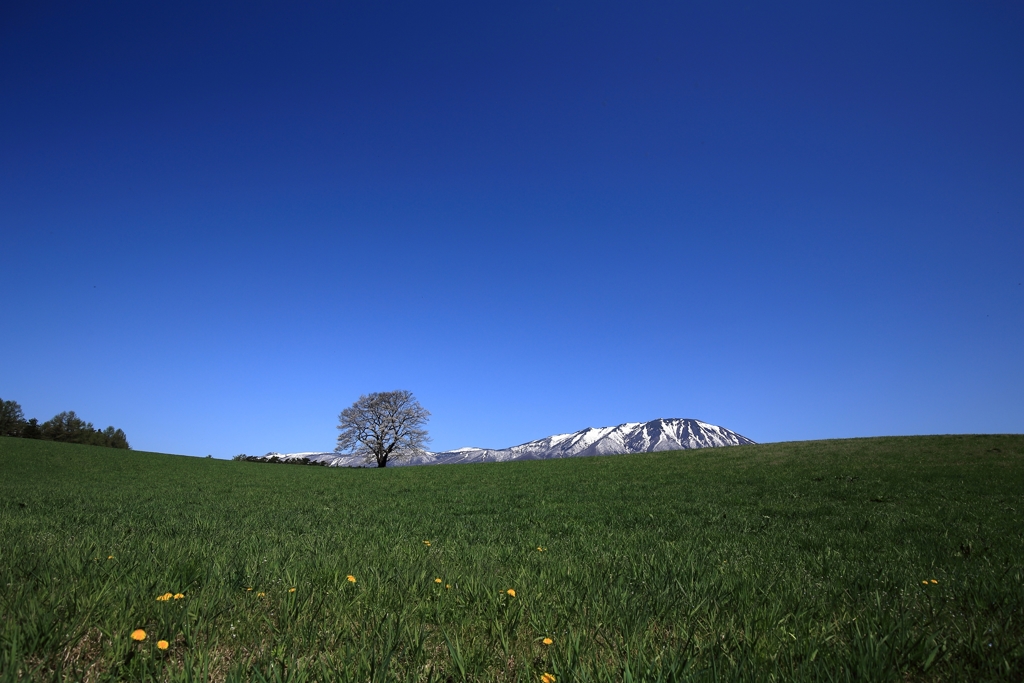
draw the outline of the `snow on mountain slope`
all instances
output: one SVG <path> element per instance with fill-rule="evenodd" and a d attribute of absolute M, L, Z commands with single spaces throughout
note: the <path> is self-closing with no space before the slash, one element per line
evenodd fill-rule
<path fill-rule="evenodd" d="M 462 448 L 438 453 L 424 452 L 389 464 L 402 465 L 450 464 L 528 460 L 666 451 L 753 444 L 752 440 L 725 428 L 697 420 L 676 418 L 654 420 L 644 423 L 626 423 L 613 427 L 589 428 L 573 433 L 556 435 L 504 449 Z M 320 463 L 332 466 L 366 466 L 364 459 L 332 453 L 310 453 L 280 454 L 272 453 L 262 457 L 282 461 L 307 459 L 310 463 Z"/>
<path fill-rule="evenodd" d="M 438 463 L 467 462 L 482 462 L 556 458 L 635 453 L 753 444 L 751 440 L 727 429 L 692 419 L 659 419 L 644 423 L 626 423 L 615 427 L 589 428 L 570 434 L 559 434 L 505 449 L 480 449 L 438 453 L 433 455 Z"/>

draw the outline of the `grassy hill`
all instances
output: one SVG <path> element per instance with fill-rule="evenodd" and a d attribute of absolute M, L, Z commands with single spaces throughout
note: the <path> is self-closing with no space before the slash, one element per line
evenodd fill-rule
<path fill-rule="evenodd" d="M 940 436 L 787 443 L 670 453 L 499 464 L 352 470 L 231 462 L 0 437 L 0 679 L 361 681 L 538 681 L 545 672 L 562 681 L 748 680 L 1023 680 L 1024 668 L 1024 436 Z M 134 629 L 146 631 L 145 641 L 131 640 Z"/>

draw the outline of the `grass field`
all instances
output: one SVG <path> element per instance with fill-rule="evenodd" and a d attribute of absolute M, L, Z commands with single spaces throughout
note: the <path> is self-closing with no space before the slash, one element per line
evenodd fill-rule
<path fill-rule="evenodd" d="M 5 680 L 530 681 L 611 681 L 752 680 L 933 681 L 1024 680 L 1024 436 L 942 436 L 789 443 L 684 452 L 519 463 L 357 470 L 231 462 L 0 437 L 0 678 Z M 137 628 L 147 633 L 140 643 L 130 637 Z"/>

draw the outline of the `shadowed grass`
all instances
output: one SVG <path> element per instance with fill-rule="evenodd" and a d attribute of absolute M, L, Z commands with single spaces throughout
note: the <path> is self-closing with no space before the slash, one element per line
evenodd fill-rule
<path fill-rule="evenodd" d="M 254 464 L 0 438 L 0 677 L 6 680 L 536 681 L 547 671 L 559 681 L 784 680 L 1018 680 L 1024 677 L 1024 444 L 1022 436 L 941 436 L 788 443 L 670 453 L 518 463 L 358 470 Z M 141 644 L 129 638 L 136 627 L 148 632 Z M 168 591 L 185 597 L 157 602 Z"/>

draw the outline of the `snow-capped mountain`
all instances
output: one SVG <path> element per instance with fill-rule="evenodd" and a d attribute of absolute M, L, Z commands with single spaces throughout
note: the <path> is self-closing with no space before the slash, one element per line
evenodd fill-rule
<path fill-rule="evenodd" d="M 613 427 L 589 428 L 573 433 L 555 435 L 504 449 L 492 449 L 469 447 L 435 453 L 425 451 L 415 456 L 389 462 L 389 466 L 496 462 L 652 452 L 754 444 L 752 440 L 725 428 L 693 419 L 655 419 L 645 423 L 626 423 Z M 281 462 L 304 462 L 332 466 L 362 466 L 366 464 L 363 459 L 334 453 L 310 453 L 287 454 L 270 453 L 261 458 Z"/>

